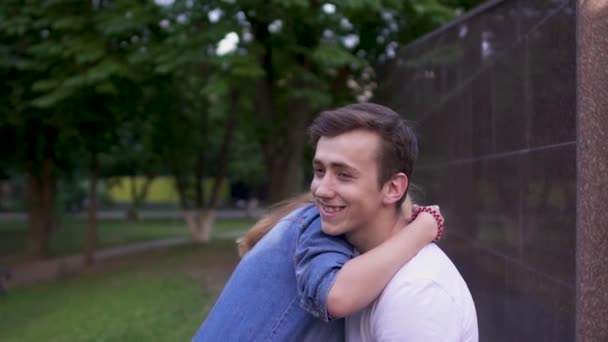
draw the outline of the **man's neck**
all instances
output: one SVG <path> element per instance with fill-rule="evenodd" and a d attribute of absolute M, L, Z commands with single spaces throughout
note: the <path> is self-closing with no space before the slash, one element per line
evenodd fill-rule
<path fill-rule="evenodd" d="M 399 231 L 406 225 L 407 221 L 403 214 L 400 210 L 388 210 L 378 216 L 375 221 L 371 225 L 350 233 L 346 235 L 347 239 L 360 253 L 364 253 L 379 245 Z"/>

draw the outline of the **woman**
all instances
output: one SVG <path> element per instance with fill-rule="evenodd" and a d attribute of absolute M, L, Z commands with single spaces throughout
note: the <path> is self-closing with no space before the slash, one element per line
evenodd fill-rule
<path fill-rule="evenodd" d="M 343 238 L 329 236 L 322 233 L 318 214 L 310 195 L 303 195 L 276 206 L 251 229 L 239 242 L 239 251 L 243 258 L 234 271 L 209 315 L 193 339 L 195 341 L 344 341 L 344 324 L 341 318 L 362 309 L 375 299 L 399 268 L 436 237 L 441 223 L 427 213 L 417 211 L 420 215 L 393 238 L 365 254 L 354 257 L 353 248 Z M 406 217 L 411 217 L 411 201 L 408 197 L 404 203 Z M 339 284 L 341 279 L 351 279 L 347 284 Z M 345 294 L 331 292 L 340 287 Z M 395 254 L 395 243 L 400 251 Z"/>

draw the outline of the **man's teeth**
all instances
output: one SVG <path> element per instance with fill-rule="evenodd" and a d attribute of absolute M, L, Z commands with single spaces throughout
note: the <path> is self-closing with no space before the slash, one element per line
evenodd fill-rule
<path fill-rule="evenodd" d="M 342 209 L 341 207 L 335 207 L 323 206 L 324 211 L 328 212 L 329 213 L 333 213 L 338 211 Z"/>

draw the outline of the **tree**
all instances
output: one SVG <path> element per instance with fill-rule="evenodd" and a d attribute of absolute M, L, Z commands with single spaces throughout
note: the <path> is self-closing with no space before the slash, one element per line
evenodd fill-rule
<path fill-rule="evenodd" d="M 52 209 L 54 205 L 56 179 L 64 161 L 66 140 L 61 131 L 61 122 L 58 111 L 41 108 L 32 104 L 38 96 L 33 84 L 39 79 L 50 73 L 32 59 L 31 47 L 35 44 L 39 44 L 48 38 L 48 31 L 34 24 L 42 17 L 42 10 L 34 2 L 6 1 L 0 8 L 0 35 L 2 43 L 2 74 L 5 86 L 2 99 L 3 105 L 0 111 L 0 128 L 13 141 L 13 146 L 8 146 L 2 155 L 5 165 L 23 170 L 27 175 L 28 233 L 26 252 L 29 258 L 38 258 L 46 256 L 48 237 L 53 226 L 53 218 Z"/>
<path fill-rule="evenodd" d="M 270 185 L 270 201 L 280 200 L 298 191 L 302 182 L 302 158 L 306 145 L 306 129 L 314 115 L 321 109 L 354 101 L 369 99 L 375 85 L 375 66 L 394 57 L 397 48 L 426 32 L 453 18 L 457 11 L 451 3 L 434 0 L 422 0 L 409 2 L 391 1 L 337 1 L 330 3 L 289 0 L 268 2 L 256 1 L 244 1 L 237 4 L 238 26 L 234 28 L 235 32 L 242 32 L 238 50 L 254 59 L 263 73 L 256 81 L 254 116 L 250 122 L 256 126 Z"/>
<path fill-rule="evenodd" d="M 96 184 L 99 166 L 99 154 L 108 151 L 116 139 L 116 127 L 130 115 L 121 91 L 135 86 L 138 77 L 127 60 L 128 46 L 124 46 L 123 41 L 133 37 L 151 17 L 138 18 L 139 22 L 122 25 L 118 31 L 109 25 L 114 17 L 125 15 L 120 1 L 83 2 L 72 0 L 56 1 L 9 1 L 0 8 L 0 33 L 6 41 L 3 71 L 11 87 L 8 109 L 3 113 L 1 126 L 6 130 L 15 129 L 16 146 L 27 146 L 13 151 L 10 162 L 28 172 L 29 214 L 28 255 L 33 258 L 42 257 L 46 254 L 48 235 L 51 228 L 56 176 L 63 170 L 69 168 L 79 161 L 72 159 L 75 151 L 86 153 L 90 179 L 89 210 L 89 229 L 87 234 L 85 251 L 87 262 L 92 262 L 92 253 L 95 244 L 96 210 Z"/>
<path fill-rule="evenodd" d="M 242 110 L 246 109 L 247 90 L 240 83 L 244 83 L 257 72 L 247 56 L 219 56 L 216 51 L 216 45 L 230 30 L 233 24 L 230 18 L 217 23 L 208 18 L 208 14 L 214 7 L 221 5 L 229 11 L 231 4 L 223 2 L 193 3 L 186 1 L 176 1 L 163 9 L 163 28 L 166 36 L 149 44 L 149 55 L 156 77 L 165 77 L 167 87 L 159 88 L 161 98 L 169 98 L 174 100 L 156 104 L 151 120 L 152 132 L 146 146 L 161 159 L 174 178 L 179 200 L 193 240 L 203 243 L 209 239 L 214 218 L 214 210 L 218 204 L 220 186 L 225 180 L 234 135 Z M 208 177 L 213 177 L 213 182 L 209 188 L 204 181 Z"/>
<path fill-rule="evenodd" d="M 208 240 L 221 183 L 236 166 L 231 160 L 235 136 L 242 137 L 255 132 L 273 202 L 298 191 L 303 182 L 302 170 L 307 125 L 318 110 L 371 97 L 383 68 L 389 65 L 398 47 L 452 18 L 461 9 L 471 5 L 474 0 L 362 1 L 339 0 L 331 4 L 297 0 L 270 1 L 248 0 L 238 2 L 217 0 L 202 2 L 176 0 L 169 5 L 157 5 L 154 1 L 100 0 L 85 2 L 74 0 L 6 0 L 0 8 L 0 75 L 5 81 L 0 87 L 0 132 L 14 142 L 14 147 L 2 146 L 0 168 L 19 169 L 27 174 L 29 227 L 28 232 L 28 255 L 33 258 L 45 256 L 48 237 L 53 227 L 53 212 L 57 177 L 77 166 L 86 168 L 90 179 L 89 202 L 90 227 L 86 244 L 89 258 L 94 248 L 96 182 L 107 161 L 119 161 L 128 175 L 145 175 L 150 182 L 156 172 L 171 171 L 193 238 L 198 241 Z M 135 193 L 131 212 L 133 217 L 145 194 Z M 232 49 L 219 49 L 228 38 L 237 39 Z M 213 176 L 214 183 L 206 187 L 204 180 Z"/>

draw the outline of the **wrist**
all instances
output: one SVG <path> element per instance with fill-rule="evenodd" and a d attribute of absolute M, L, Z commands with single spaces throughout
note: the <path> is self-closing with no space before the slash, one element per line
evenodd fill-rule
<path fill-rule="evenodd" d="M 436 225 L 436 233 L 432 241 L 438 241 L 442 238 L 444 231 L 444 220 L 442 216 L 434 209 L 430 207 L 416 207 L 409 221 L 410 223 L 417 219 L 417 218 L 421 219 L 427 216 L 429 220 L 434 220 Z"/>

